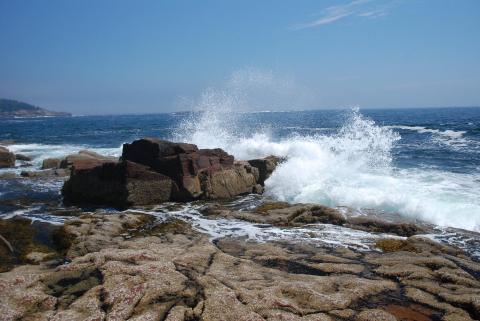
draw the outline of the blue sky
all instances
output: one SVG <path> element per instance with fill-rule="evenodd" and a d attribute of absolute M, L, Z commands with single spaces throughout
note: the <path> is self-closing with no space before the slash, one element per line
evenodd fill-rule
<path fill-rule="evenodd" d="M 333 108 L 357 105 L 364 108 L 441 106 L 480 106 L 480 0 L 399 0 L 307 1 L 295 0 L 193 1 L 53 0 L 0 0 L 0 97 L 22 100 L 53 109 L 82 114 L 161 112 L 190 109 L 207 89 L 248 97 L 247 102 L 251 109 L 290 109 Z"/>

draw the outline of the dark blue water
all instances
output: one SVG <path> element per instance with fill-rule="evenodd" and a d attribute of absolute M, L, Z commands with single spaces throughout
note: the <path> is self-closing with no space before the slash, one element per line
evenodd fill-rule
<path fill-rule="evenodd" d="M 467 173 L 480 170 L 480 108 L 425 108 L 423 109 L 386 109 L 360 110 L 363 115 L 373 120 L 380 126 L 390 126 L 401 135 L 401 140 L 396 143 L 392 151 L 396 167 L 434 167 L 451 171 Z M 126 142 L 142 137 L 156 137 L 172 139 L 173 133 L 184 119 L 192 117 L 192 113 L 177 113 L 173 114 L 96 116 L 60 118 L 0 119 L 0 140 L 14 140 L 20 143 L 29 143 L 55 145 L 81 145 L 99 148 L 115 148 Z M 237 115 L 239 134 L 253 132 L 259 128 L 268 128 L 274 137 L 286 137 L 295 133 L 303 135 L 332 134 L 343 125 L 349 112 L 344 110 L 323 110 L 319 111 L 247 113 Z"/>
<path fill-rule="evenodd" d="M 423 109 L 388 109 L 362 110 L 358 113 L 347 110 L 332 110 L 289 112 L 236 113 L 183 113 L 144 115 L 93 116 L 61 118 L 0 119 L 0 140 L 13 140 L 17 142 L 8 148 L 34 157 L 31 168 L 37 168 L 45 157 L 59 157 L 86 147 L 105 154 L 119 155 L 121 144 L 142 137 L 157 137 L 167 139 L 180 139 L 195 143 L 202 147 L 221 147 L 241 158 L 262 156 L 262 154 L 278 153 L 291 159 L 267 185 L 271 196 L 288 201 L 313 201 L 329 205 L 374 208 L 392 211 L 428 220 L 434 223 L 478 230 L 480 221 L 480 108 L 427 108 Z M 0 181 L 0 199 L 11 192 L 13 182 Z M 18 183 L 16 189 L 24 188 L 26 193 L 30 193 L 24 183 Z M 302 171 L 310 173 L 303 178 Z"/>

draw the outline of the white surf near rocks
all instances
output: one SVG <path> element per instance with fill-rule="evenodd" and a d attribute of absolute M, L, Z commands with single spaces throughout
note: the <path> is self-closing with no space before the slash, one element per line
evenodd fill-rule
<path fill-rule="evenodd" d="M 448 226 L 480 231 L 480 199 L 477 194 L 480 189 L 480 174 L 464 174 L 424 168 L 396 168 L 392 161 L 392 151 L 402 136 L 392 128 L 380 126 L 362 115 L 359 110 L 354 108 L 346 119 L 342 127 L 334 134 L 292 135 L 288 138 L 276 139 L 269 135 L 268 129 L 259 128 L 253 132 L 239 128 L 234 101 L 231 97 L 219 95 L 201 102 L 200 106 L 203 112 L 184 122 L 174 134 L 175 140 L 192 142 L 202 148 L 220 147 L 233 155 L 238 159 L 247 159 L 275 155 L 285 157 L 286 161 L 280 165 L 266 183 L 265 194 L 281 201 L 308 203 L 318 203 L 328 206 L 346 206 L 361 209 L 375 209 L 391 212 L 397 212 L 410 218 L 417 218 L 441 226 Z M 440 133 L 442 137 L 461 138 L 462 132 L 445 131 Z M 426 130 L 420 127 L 415 130 Z"/>

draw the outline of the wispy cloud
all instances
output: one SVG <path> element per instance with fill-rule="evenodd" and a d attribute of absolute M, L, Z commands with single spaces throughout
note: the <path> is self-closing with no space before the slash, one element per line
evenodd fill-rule
<path fill-rule="evenodd" d="M 386 16 L 393 6 L 396 1 L 388 0 L 355 0 L 345 4 L 332 6 L 323 9 L 320 17 L 312 21 L 293 26 L 291 29 L 298 30 L 330 24 L 343 19 L 356 17 L 359 18 L 377 18 Z"/>

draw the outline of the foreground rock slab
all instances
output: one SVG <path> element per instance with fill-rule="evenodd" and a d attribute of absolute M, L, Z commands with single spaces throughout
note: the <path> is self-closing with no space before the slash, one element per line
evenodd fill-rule
<path fill-rule="evenodd" d="M 327 224 L 332 224 L 369 232 L 386 233 L 394 234 L 400 236 L 411 236 L 427 232 L 428 228 L 406 222 L 390 222 L 369 217 L 348 217 L 337 210 L 332 208 L 316 204 L 291 204 L 283 202 L 267 202 L 252 210 L 233 210 L 219 204 L 207 205 L 202 210 L 203 214 L 210 217 L 219 217 L 231 219 L 238 219 L 263 224 L 269 224 L 284 227 L 300 227 L 306 224 L 322 223 Z"/>
<path fill-rule="evenodd" d="M 474 320 L 480 318 L 480 264 L 473 261 L 460 250 L 438 244 L 418 236 L 401 239 L 386 240 L 378 245 L 385 251 L 357 251 L 342 247 L 318 247 L 313 244 L 290 243 L 282 241 L 262 243 L 250 242 L 244 239 L 227 237 L 211 241 L 209 237 L 192 229 L 188 223 L 178 219 L 159 221 L 148 215 L 124 212 L 116 214 L 87 214 L 68 222 L 57 236 L 69 263 L 53 267 L 45 263 L 34 265 L 22 265 L 0 275 L 0 314 L 3 320 L 191 320 L 218 321 L 287 320 L 300 321 L 367 320 L 371 321 L 388 320 Z"/>

